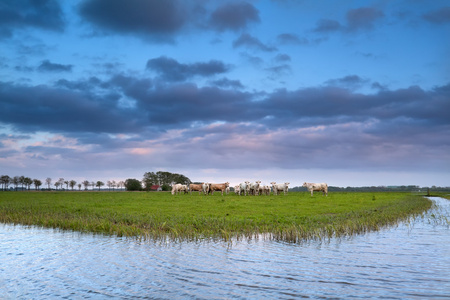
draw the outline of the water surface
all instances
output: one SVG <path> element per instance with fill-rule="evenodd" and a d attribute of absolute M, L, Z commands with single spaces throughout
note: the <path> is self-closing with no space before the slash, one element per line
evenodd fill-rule
<path fill-rule="evenodd" d="M 235 242 L 231 246 L 224 242 L 200 242 L 166 243 L 140 242 L 130 239 L 30 227 L 0 224 L 0 299 L 81 299 L 85 298 L 102 299 L 156 298 L 161 299 L 239 299 L 354 298 L 413 299 L 450 298 L 450 232 L 448 226 L 434 220 L 432 214 L 450 217 L 448 200 L 436 198 L 441 212 L 431 212 L 424 218 L 418 219 L 411 224 L 401 224 L 397 227 L 342 240 L 333 239 L 328 243 L 313 242 L 299 245 L 261 239 Z"/>

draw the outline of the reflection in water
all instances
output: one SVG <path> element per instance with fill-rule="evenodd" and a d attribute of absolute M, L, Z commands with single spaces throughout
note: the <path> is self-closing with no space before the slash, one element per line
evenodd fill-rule
<path fill-rule="evenodd" d="M 299 245 L 263 240 L 236 243 L 231 247 L 226 243 L 216 242 L 165 244 L 141 243 L 129 239 L 20 226 L 0 225 L 0 299 L 98 298 L 154 298 L 171 299 L 178 298 L 213 299 L 246 298 L 268 298 L 287 299 L 308 297 L 313 298 L 391 298 L 395 299 L 416 298 L 450 298 L 450 238 L 448 226 L 430 223 L 430 215 L 411 224 L 354 237 L 348 240 L 333 240 L 329 243 L 311 243 Z M 448 209 L 450 201 L 441 198 L 435 199 L 444 210 L 440 212 L 449 217 Z"/>

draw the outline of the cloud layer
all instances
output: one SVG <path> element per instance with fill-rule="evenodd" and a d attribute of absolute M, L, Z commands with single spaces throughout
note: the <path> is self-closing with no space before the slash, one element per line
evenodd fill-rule
<path fill-rule="evenodd" d="M 156 166 L 177 173 L 235 171 L 237 180 L 247 174 L 262 174 L 268 170 L 320 170 L 339 178 L 339 169 L 351 172 L 431 172 L 444 173 L 450 170 L 450 118 L 450 74 L 447 63 L 450 46 L 443 37 L 450 25 L 449 6 L 440 0 L 427 7 L 413 1 L 410 6 L 373 2 L 343 5 L 331 10 L 330 5 L 284 1 L 157 1 L 81 0 L 70 5 L 64 2 L 19 0 L 0 5 L 0 45 L 4 50 L 0 56 L 0 165 L 7 172 L 21 172 L 45 168 L 57 174 L 62 170 L 82 173 L 103 170 L 106 174 L 124 170 L 155 171 Z"/>

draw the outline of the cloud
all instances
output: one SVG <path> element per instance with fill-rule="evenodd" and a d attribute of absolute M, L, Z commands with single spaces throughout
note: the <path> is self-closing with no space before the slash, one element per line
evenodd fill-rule
<path fill-rule="evenodd" d="M 118 98 L 111 94 L 100 97 L 92 93 L 85 93 L 42 85 L 36 86 L 17 85 L 9 83 L 0 83 L 0 96 L 2 100 L 0 104 L 0 123 L 9 124 L 19 130 L 25 132 L 45 131 L 54 132 L 106 132 L 113 133 L 118 132 L 141 131 L 137 124 L 139 120 L 139 113 L 134 111 L 132 115 L 126 110 L 120 109 L 117 105 Z"/>
<path fill-rule="evenodd" d="M 337 31 L 341 30 L 343 28 L 341 24 L 338 21 L 329 19 L 322 19 L 318 21 L 316 26 L 313 30 L 313 31 L 321 33 L 325 33 Z"/>
<path fill-rule="evenodd" d="M 298 37 L 296 34 L 294 34 L 288 33 L 278 34 L 277 39 L 278 43 L 285 45 L 293 44 L 294 45 L 304 45 L 309 43 L 309 41 L 307 39 Z"/>
<path fill-rule="evenodd" d="M 211 27 L 218 31 L 223 31 L 227 30 L 236 31 L 244 29 L 251 23 L 256 23 L 260 22 L 259 12 L 253 5 L 246 2 L 233 2 L 231 3 L 227 3 L 221 6 L 212 12 L 209 23 Z"/>
<path fill-rule="evenodd" d="M 423 15 L 423 18 L 429 22 L 437 24 L 441 24 L 450 23 L 450 6 L 446 6 L 434 11 L 432 11 Z"/>
<path fill-rule="evenodd" d="M 42 61 L 38 68 L 39 71 L 44 72 L 71 72 L 73 67 L 72 65 L 64 65 L 50 62 L 49 60 L 45 60 L 43 61 Z"/>
<path fill-rule="evenodd" d="M 372 29 L 374 26 L 377 20 L 384 17 L 384 13 L 379 10 L 375 8 L 367 7 L 361 7 L 361 8 L 349 10 L 346 15 L 347 23 L 347 30 L 352 31 Z"/>
<path fill-rule="evenodd" d="M 227 78 L 223 78 L 218 80 L 212 81 L 212 85 L 213 84 L 221 88 L 222 88 L 243 89 L 244 87 L 242 83 L 238 80 L 231 80 Z"/>
<path fill-rule="evenodd" d="M 114 32 L 124 34 L 140 34 L 158 41 L 166 42 L 171 41 L 174 36 L 187 25 L 191 12 L 184 1 L 172 0 L 158 1 L 160 0 L 130 0 L 125 2 L 120 0 L 86 0 L 79 5 L 79 12 L 81 16 L 97 27 L 108 32 Z"/>
<path fill-rule="evenodd" d="M 369 80 L 361 78 L 360 76 L 356 75 L 349 75 L 344 77 L 336 79 L 331 79 L 324 82 L 328 85 L 333 86 L 338 86 L 351 89 L 356 89 L 361 87 L 365 84 L 369 82 Z"/>
<path fill-rule="evenodd" d="M 212 76 L 218 74 L 226 73 L 230 69 L 230 65 L 225 65 L 222 61 L 212 60 L 208 62 L 204 62 L 189 64 L 184 64 L 180 63 L 174 59 L 163 56 L 160 57 L 148 60 L 146 67 L 148 71 L 149 70 L 155 71 L 156 73 L 160 74 L 163 79 L 171 81 L 183 81 L 189 78 L 196 76 L 201 76 L 205 77 Z"/>
<path fill-rule="evenodd" d="M 316 24 L 316 26 L 313 30 L 313 32 L 320 33 L 327 33 L 340 32 L 351 33 L 361 31 L 370 30 L 374 28 L 378 20 L 384 18 L 384 13 L 376 8 L 368 7 L 363 7 L 347 11 L 345 18 L 347 24 L 342 24 L 336 20 L 330 19 L 320 19 Z"/>
<path fill-rule="evenodd" d="M 250 35 L 251 34 L 244 33 L 238 38 L 233 42 L 233 48 L 244 47 L 245 47 L 266 52 L 272 52 L 277 50 L 277 48 L 276 47 L 268 46 L 263 43 L 258 39 Z"/>
<path fill-rule="evenodd" d="M 51 0 L 36 1 L 28 0 L 17 0 L 15 1 L 5 1 L 0 7 L 0 37 L 11 37 L 15 30 L 33 27 L 38 29 L 54 31 L 60 32 L 64 30 L 65 26 L 64 17 L 59 1 Z"/>
<path fill-rule="evenodd" d="M 191 83 L 158 84 L 150 79 L 121 74 L 117 74 L 106 81 L 95 77 L 77 81 L 62 80 L 55 86 L 29 86 L 0 82 L 0 124 L 10 127 L 25 138 L 15 140 L 1 137 L 0 158 L 17 163 L 28 157 L 30 164 L 57 163 L 62 169 L 65 165 L 64 156 L 79 162 L 88 161 L 100 168 L 114 165 L 118 168 L 141 168 L 147 161 L 158 161 L 161 166 L 178 170 L 183 157 L 183 168 L 195 167 L 232 169 L 259 168 L 262 160 L 266 168 L 300 169 L 311 168 L 358 168 L 376 170 L 427 168 L 441 168 L 442 159 L 450 158 L 450 141 L 441 137 L 450 135 L 449 110 L 450 84 L 426 91 L 416 86 L 394 90 L 383 89 L 377 93 L 365 95 L 340 86 L 323 86 L 293 90 L 280 89 L 271 93 L 243 92 L 232 88 L 240 83 L 225 78 L 216 82 L 216 86 L 199 87 Z M 357 74 L 332 80 L 340 84 L 351 84 L 366 81 Z M 121 97 L 136 102 L 132 107 L 119 106 Z M 41 132 L 48 133 L 49 137 L 36 139 Z"/>

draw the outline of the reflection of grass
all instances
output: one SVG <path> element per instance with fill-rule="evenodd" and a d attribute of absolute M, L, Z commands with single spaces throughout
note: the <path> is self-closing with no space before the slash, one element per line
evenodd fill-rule
<path fill-rule="evenodd" d="M 307 193 L 292 192 L 285 196 L 239 196 L 232 194 L 222 196 L 218 193 L 207 196 L 195 194 L 191 195 L 173 195 L 169 193 L 127 192 L 1 192 L 0 197 L 0 222 L 42 226 L 87 232 L 92 232 L 159 240 L 168 238 L 178 240 L 196 240 L 206 238 L 217 238 L 227 240 L 231 238 L 252 238 L 262 234 L 270 238 L 283 241 L 298 242 L 305 240 L 328 238 L 334 236 L 345 236 L 375 230 L 421 214 L 431 207 L 431 201 L 425 198 L 404 193 L 330 193 L 328 198 L 316 193 L 313 198 Z"/>

